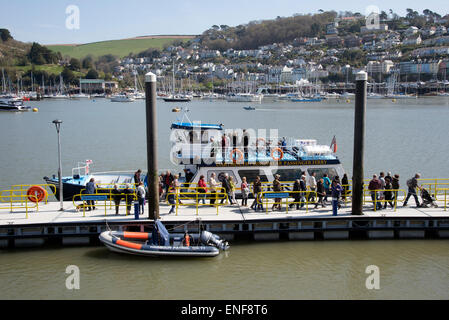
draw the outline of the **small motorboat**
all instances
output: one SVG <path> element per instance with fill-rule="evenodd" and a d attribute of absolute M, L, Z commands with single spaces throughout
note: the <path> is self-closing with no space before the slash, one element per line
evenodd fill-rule
<path fill-rule="evenodd" d="M 256 108 L 251 106 L 247 106 L 243 107 L 245 110 L 256 110 Z"/>
<path fill-rule="evenodd" d="M 156 220 L 154 226 L 152 233 L 136 232 L 104 231 L 99 236 L 100 241 L 108 247 L 111 251 L 136 255 L 151 256 L 202 257 L 213 257 L 219 255 L 221 249 L 223 252 L 229 248 L 229 243 L 216 235 L 204 230 L 200 234 L 190 235 L 189 245 L 184 240 L 185 234 L 179 233 L 170 234 L 160 220 Z"/>

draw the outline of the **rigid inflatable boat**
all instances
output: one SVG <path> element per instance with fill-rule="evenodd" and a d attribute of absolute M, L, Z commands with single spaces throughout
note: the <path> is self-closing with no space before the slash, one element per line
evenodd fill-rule
<path fill-rule="evenodd" d="M 190 239 L 186 242 L 182 233 L 170 234 L 162 223 L 156 219 L 152 233 L 138 232 L 106 231 L 101 233 L 99 237 L 100 241 L 108 247 L 111 251 L 136 255 L 153 256 L 180 256 L 203 257 L 210 257 L 217 256 L 221 250 L 228 250 L 229 244 L 218 236 L 207 231 L 203 231 L 199 234 L 189 235 Z"/>

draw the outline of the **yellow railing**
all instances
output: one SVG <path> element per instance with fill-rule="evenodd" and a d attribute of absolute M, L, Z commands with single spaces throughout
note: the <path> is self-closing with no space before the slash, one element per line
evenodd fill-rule
<path fill-rule="evenodd" d="M 3 203 L 9 203 L 9 206 L 0 206 L 0 209 L 9 209 L 11 213 L 15 209 L 26 209 L 26 218 L 28 218 L 28 210 L 31 209 L 36 208 L 36 211 L 38 211 L 38 198 L 34 195 L 27 195 L 17 194 L 13 193 L 18 191 L 16 190 L 3 190 L 5 193 L 10 191 L 10 195 L 0 195 L 0 201 Z M 34 198 L 35 202 L 30 200 Z"/>
<path fill-rule="evenodd" d="M 439 188 L 435 191 L 438 191 L 435 193 L 435 197 L 436 199 L 437 195 L 443 195 L 444 193 L 444 200 L 441 201 L 444 201 L 444 211 L 448 210 L 447 209 L 447 206 L 449 198 L 449 188 Z"/>
<path fill-rule="evenodd" d="M 418 183 L 421 183 L 421 187 L 423 187 L 431 194 L 436 194 L 437 189 L 448 188 L 449 188 L 449 179 L 447 178 L 437 178 L 431 179 L 433 178 L 430 178 L 426 179 L 418 179 Z"/>
<path fill-rule="evenodd" d="M 56 193 L 56 189 L 55 185 L 51 184 L 20 184 L 18 185 L 13 185 L 12 184 L 11 189 L 15 191 L 20 191 L 21 196 L 22 195 L 26 195 L 29 188 L 35 186 L 39 186 L 44 188 L 48 188 L 54 196 Z M 47 192 L 45 197 L 44 199 L 45 205 L 46 203 L 47 205 L 49 192 Z M 0 194 L 1 196 L 1 191 Z"/>
<path fill-rule="evenodd" d="M 105 217 L 107 214 L 107 207 L 109 206 L 110 209 L 118 207 L 130 207 L 132 203 L 128 203 L 129 197 L 132 197 L 131 201 L 137 200 L 137 196 L 135 193 L 127 194 L 120 193 L 120 194 L 105 193 L 101 193 L 89 194 L 81 193 L 73 196 L 72 200 L 74 207 L 80 210 L 83 209 L 83 217 L 85 217 L 85 209 L 91 207 L 96 206 L 105 207 Z M 104 199 L 100 200 L 91 200 L 94 201 L 94 205 L 86 203 L 89 201 L 82 198 L 88 196 L 104 196 Z M 120 204 L 118 205 L 115 204 L 114 197 L 120 197 Z M 126 210 L 126 215 L 129 215 L 128 210 Z M 98 201 L 104 201 L 104 203 L 98 203 Z M 78 203 L 75 201 L 80 201 L 83 203 Z"/>
<path fill-rule="evenodd" d="M 298 204 L 303 206 L 305 204 L 307 213 L 309 209 L 309 204 L 313 204 L 316 205 L 317 203 L 318 196 L 316 191 L 263 191 L 258 194 L 257 199 L 257 203 L 260 204 L 265 205 L 266 212 L 268 215 L 268 205 L 280 204 L 282 208 L 282 200 L 285 200 L 286 210 L 287 214 L 289 209 L 289 205 L 294 205 Z M 289 197 L 295 197 L 290 195 L 299 193 L 300 199 L 299 201 L 289 201 Z M 314 198 L 315 201 L 310 201 L 311 198 Z M 281 195 L 280 197 L 276 197 L 276 195 Z M 277 201 L 278 198 L 281 201 Z M 271 198 L 273 201 L 270 202 Z"/>
<path fill-rule="evenodd" d="M 219 206 L 225 206 L 228 202 L 228 198 L 226 192 L 216 192 L 214 193 L 210 192 L 204 193 L 196 191 L 192 192 L 173 192 L 167 192 L 167 202 L 170 195 L 174 197 L 174 203 L 176 210 L 176 215 L 178 215 L 178 210 L 179 206 L 196 206 L 196 215 L 199 215 L 199 206 L 215 206 L 217 211 L 217 216 L 219 212 Z M 180 202 L 181 198 L 183 200 L 193 200 L 194 202 Z M 206 203 L 207 200 L 215 200 L 214 204 Z M 218 200 L 227 200 L 223 203 L 218 203 Z M 174 204 L 168 203 L 169 206 L 172 206 Z M 199 202 L 204 200 L 204 204 Z M 199 188 L 195 188 L 198 190 Z"/>
<path fill-rule="evenodd" d="M 363 204 L 368 203 L 373 203 L 374 205 L 374 211 L 377 211 L 377 204 L 380 203 L 381 205 L 387 203 L 391 203 L 389 204 L 394 203 L 394 211 L 396 211 L 397 207 L 397 202 L 404 202 L 406 195 L 406 191 L 402 189 L 384 189 L 380 190 L 364 190 L 363 199 Z M 383 193 L 387 191 L 392 193 L 392 199 L 390 200 L 386 200 L 383 195 Z M 372 192 L 374 192 L 374 200 L 370 199 Z M 382 195 L 382 199 L 379 199 L 378 194 Z M 403 196 L 403 198 L 399 200 L 399 195 Z"/>

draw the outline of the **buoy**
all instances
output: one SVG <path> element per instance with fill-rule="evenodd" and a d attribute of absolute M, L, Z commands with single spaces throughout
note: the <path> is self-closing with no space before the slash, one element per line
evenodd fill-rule
<path fill-rule="evenodd" d="M 284 154 L 281 148 L 274 148 L 271 152 L 271 156 L 273 160 L 278 161 L 282 159 Z M 275 157 L 274 153 L 276 152 L 278 153 L 278 157 Z"/>
<path fill-rule="evenodd" d="M 29 201 L 34 202 L 40 202 L 44 200 L 47 196 L 47 191 L 43 188 L 40 186 L 32 186 L 27 190 L 27 194 Z"/>
<path fill-rule="evenodd" d="M 235 164 L 236 159 L 234 158 L 234 154 L 237 154 L 238 158 L 237 161 L 241 162 L 244 158 L 243 152 L 241 150 L 237 149 L 233 149 L 230 153 L 230 157 L 233 161 Z"/>
<path fill-rule="evenodd" d="M 38 112 L 38 108 L 33 108 L 32 111 L 34 112 Z"/>

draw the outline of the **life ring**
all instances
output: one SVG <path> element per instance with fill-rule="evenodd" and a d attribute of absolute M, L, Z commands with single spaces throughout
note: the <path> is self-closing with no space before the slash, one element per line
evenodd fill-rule
<path fill-rule="evenodd" d="M 278 161 L 282 159 L 284 154 L 281 148 L 274 148 L 271 152 L 271 156 L 273 160 Z M 279 157 L 275 157 L 274 154 L 277 151 L 279 153 Z"/>
<path fill-rule="evenodd" d="M 236 160 L 234 158 L 234 154 L 238 153 L 238 157 L 237 161 L 242 161 L 244 157 L 243 152 L 241 150 L 237 149 L 233 149 L 230 153 L 230 158 L 235 162 Z"/>
<path fill-rule="evenodd" d="M 44 200 L 47 196 L 47 191 L 43 188 L 39 186 L 31 186 L 27 191 L 28 200 L 32 202 L 40 202 Z"/>
<path fill-rule="evenodd" d="M 261 137 L 262 138 L 258 138 L 256 141 L 256 144 L 258 147 L 259 143 L 259 139 L 262 143 L 263 142 L 264 145 L 266 145 L 266 140 L 265 139 Z"/>

